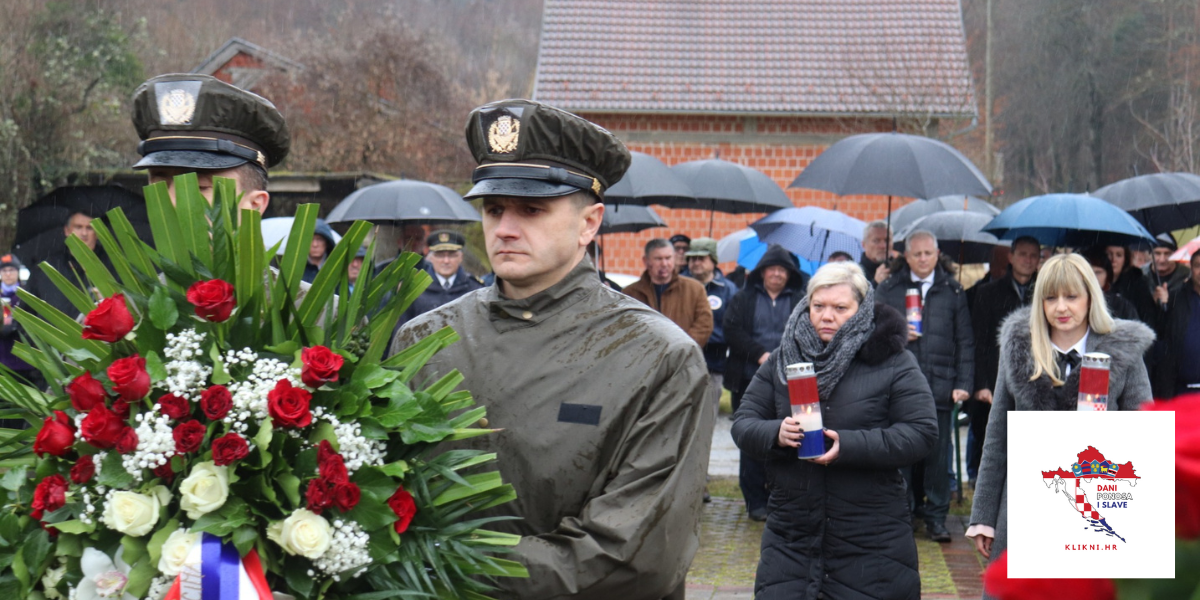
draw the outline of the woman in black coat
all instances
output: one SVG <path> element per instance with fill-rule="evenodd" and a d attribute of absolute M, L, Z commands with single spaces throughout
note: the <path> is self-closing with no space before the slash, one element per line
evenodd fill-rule
<path fill-rule="evenodd" d="M 844 262 L 824 265 L 810 281 L 807 294 L 794 310 L 780 347 L 756 373 L 736 414 L 732 434 L 741 451 L 766 461 L 770 490 L 769 511 L 755 583 L 756 600 L 819 598 L 920 598 L 917 554 L 901 469 L 924 458 L 935 447 L 938 435 L 933 397 L 913 355 L 905 351 L 908 324 L 896 310 L 874 302 L 874 293 L 858 265 Z M 814 460 L 799 460 L 796 449 L 804 434 L 792 418 L 783 366 L 801 362 L 814 363 L 828 452 Z"/>

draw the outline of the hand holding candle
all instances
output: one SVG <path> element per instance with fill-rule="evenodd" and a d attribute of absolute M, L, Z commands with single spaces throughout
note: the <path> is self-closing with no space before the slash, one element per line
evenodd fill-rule
<path fill-rule="evenodd" d="M 822 417 L 815 371 L 812 363 L 796 363 L 786 367 L 790 402 L 792 414 L 791 420 L 799 426 L 799 430 L 807 435 L 800 436 L 797 454 L 799 458 L 806 459 L 816 458 L 825 454 Z M 780 441 L 783 441 L 783 431 L 785 426 L 781 426 Z"/>

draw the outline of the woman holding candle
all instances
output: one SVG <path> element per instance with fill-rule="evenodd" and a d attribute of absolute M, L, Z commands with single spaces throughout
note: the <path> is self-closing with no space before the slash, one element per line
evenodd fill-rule
<path fill-rule="evenodd" d="M 1007 484 L 1007 413 L 1011 410 L 1077 410 L 1082 356 L 1088 353 L 1102 353 L 1111 356 L 1106 410 L 1134 410 L 1153 396 L 1142 357 L 1154 340 L 1154 332 L 1138 321 L 1111 318 L 1099 283 L 1089 263 L 1078 254 L 1061 254 L 1048 259 L 1037 277 L 1031 306 L 1014 311 L 1001 325 L 999 370 L 967 536 L 973 537 L 978 552 L 993 560 L 1006 548 Z"/>
<path fill-rule="evenodd" d="M 903 315 L 889 306 L 874 303 L 874 291 L 857 264 L 842 262 L 823 265 L 808 284 L 807 293 L 790 316 L 780 347 L 757 371 L 736 414 L 732 434 L 741 451 L 765 462 L 770 486 L 769 511 L 755 585 L 755 598 L 761 600 L 827 597 L 920 598 L 920 582 L 904 482 L 900 469 L 923 459 L 934 447 L 938 436 L 933 397 L 914 357 L 904 350 L 909 329 Z M 799 383 L 813 376 L 827 450 L 815 459 L 798 459 L 806 422 L 815 416 L 810 396 Z M 789 396 L 789 378 L 792 382 L 793 398 Z"/>

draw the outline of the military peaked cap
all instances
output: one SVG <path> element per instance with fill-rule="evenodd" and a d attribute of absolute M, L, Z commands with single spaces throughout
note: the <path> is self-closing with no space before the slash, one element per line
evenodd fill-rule
<path fill-rule="evenodd" d="M 468 199 L 483 196 L 505 196 L 546 198 L 562 196 L 581 191 L 589 191 L 602 200 L 604 191 L 623 176 L 630 163 L 630 153 L 621 141 L 605 129 L 580 117 L 557 108 L 530 100 L 512 99 L 494 102 L 477 108 L 470 113 L 466 129 L 467 144 L 479 165 L 472 176 L 475 186 L 464 196 Z"/>
<path fill-rule="evenodd" d="M 287 156 L 290 146 L 290 135 L 283 116 L 269 100 L 209 76 L 198 74 L 168 74 L 155 77 L 143 83 L 134 93 L 132 120 L 140 139 L 139 152 L 143 157 L 133 168 L 165 167 L 222 170 L 251 162 L 265 169 L 277 165 Z"/>
<path fill-rule="evenodd" d="M 462 249 L 466 243 L 465 237 L 460 232 L 445 230 L 439 230 L 431 233 L 426 240 L 426 244 L 430 252 L 445 251 L 457 251 Z"/>

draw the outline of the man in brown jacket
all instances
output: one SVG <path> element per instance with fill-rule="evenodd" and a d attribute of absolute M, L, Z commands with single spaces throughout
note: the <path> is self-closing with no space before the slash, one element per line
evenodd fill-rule
<path fill-rule="evenodd" d="M 704 347 L 713 331 L 713 317 L 704 286 L 692 278 L 678 275 L 675 270 L 674 249 L 668 240 L 656 237 L 646 244 L 643 260 L 646 268 L 640 280 L 624 288 L 624 293 L 644 303 L 665 316 L 684 330 L 699 346 Z"/>

